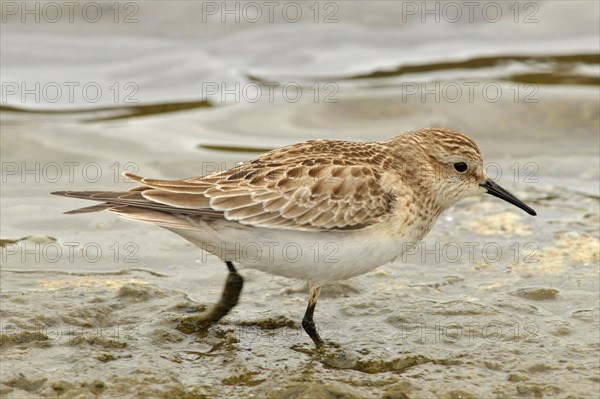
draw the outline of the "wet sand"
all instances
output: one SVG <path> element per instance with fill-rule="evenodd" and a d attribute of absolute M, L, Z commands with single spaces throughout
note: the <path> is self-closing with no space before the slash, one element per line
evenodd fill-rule
<path fill-rule="evenodd" d="M 587 76 L 582 63 L 565 60 L 550 65 L 552 83 L 536 82 L 538 103 L 515 102 L 511 95 L 497 101 L 423 102 L 402 92 L 401 79 L 428 79 L 444 83 L 470 80 L 496 83 L 509 94 L 515 69 L 539 68 L 533 60 L 468 69 L 434 69 L 418 49 L 414 57 L 426 71 L 416 76 L 402 73 L 373 78 L 363 77 L 381 69 L 392 70 L 398 59 L 386 59 L 386 42 L 376 47 L 348 21 L 337 28 L 351 37 L 358 48 L 374 54 L 377 65 L 347 64 L 340 57 L 327 69 L 319 63 L 296 65 L 293 59 L 249 59 L 243 51 L 245 42 L 288 27 L 247 28 L 248 37 L 213 32 L 217 44 L 185 44 L 164 57 L 171 64 L 197 46 L 207 51 L 232 48 L 240 51 L 235 61 L 220 53 L 205 76 L 224 70 L 215 80 L 231 78 L 227 64 L 246 65 L 244 73 L 271 80 L 288 73 L 299 81 L 315 75 L 335 76 L 340 85 L 337 104 L 311 101 L 217 104 L 180 107 L 191 98 L 185 83 L 195 84 L 193 69 L 182 72 L 181 85 L 163 81 L 148 85 L 148 70 L 130 71 L 124 80 L 140 80 L 142 105 L 161 99 L 166 105 L 145 114 L 126 108 L 98 110 L 105 105 L 76 104 L 84 112 L 45 113 L 2 108 L 1 156 L 3 161 L 0 361 L 0 393 L 3 398 L 71 397 L 208 398 L 218 397 L 295 398 L 593 398 L 600 386 L 598 326 L 600 322 L 598 129 L 600 121 L 597 85 L 563 82 L 565 69 L 573 76 Z M 218 298 L 227 273 L 222 262 L 161 228 L 127 221 L 108 213 L 68 216 L 60 213 L 83 205 L 80 201 L 49 196 L 49 192 L 61 189 L 85 190 L 131 188 L 118 174 L 125 171 L 169 179 L 201 174 L 257 156 L 251 149 L 266 149 L 312 138 L 379 140 L 422 126 L 444 126 L 466 132 L 478 142 L 487 162 L 502 172 L 499 181 L 539 212 L 535 219 L 490 196 L 465 200 L 442 216 L 433 231 L 413 253 L 368 274 L 325 287 L 314 318 L 323 337 L 332 345 L 318 352 L 300 326 L 309 293 L 304 283 L 241 269 L 246 282 L 239 305 L 221 322 L 204 333 L 189 333 L 178 327 L 183 319 L 209 308 Z M 129 37 L 142 56 L 151 61 L 152 38 Z M 59 35 L 40 38 L 35 54 L 49 44 L 78 47 Z M 1 38 L 14 56 L 18 43 L 32 38 L 17 29 L 13 39 Z M 586 29 L 572 29 L 567 37 L 585 49 Z M 500 58 L 514 41 L 495 42 L 494 52 Z M 533 30 L 550 29 L 553 11 Z M 470 50 L 483 56 L 488 49 L 484 40 Z M 554 48 L 555 53 L 568 54 L 572 44 Z M 169 49 L 170 31 L 157 42 Z M 183 64 L 189 66 L 199 59 L 191 55 Z M 537 47 L 533 36 L 523 46 Z M 90 40 L 100 43 L 105 32 Z M 329 52 L 314 50 L 326 59 Z"/>

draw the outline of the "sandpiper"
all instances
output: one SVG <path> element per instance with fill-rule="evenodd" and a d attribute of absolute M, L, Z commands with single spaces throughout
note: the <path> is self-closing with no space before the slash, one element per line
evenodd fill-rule
<path fill-rule="evenodd" d="M 486 176 L 480 151 L 476 143 L 463 134 L 446 129 L 428 128 L 401 134 L 387 141 L 375 142 L 357 142 L 330 140 L 312 140 L 276 149 L 233 168 L 209 175 L 179 180 L 164 180 L 145 178 L 130 174 L 124 176 L 140 184 L 127 191 L 60 191 L 51 194 L 99 201 L 103 204 L 66 212 L 72 214 L 108 210 L 126 218 L 152 223 L 170 230 L 223 260 L 230 272 L 219 302 L 208 312 L 194 319 L 195 325 L 202 329 L 221 319 L 237 304 L 244 281 L 234 265 L 261 270 L 272 274 L 308 281 L 310 289 L 308 305 L 301 324 L 317 347 L 323 344 L 313 321 L 313 313 L 323 284 L 363 274 L 400 257 L 409 243 L 417 243 L 429 232 L 442 212 L 465 197 L 487 193 L 500 198 L 535 216 L 535 211 Z"/>

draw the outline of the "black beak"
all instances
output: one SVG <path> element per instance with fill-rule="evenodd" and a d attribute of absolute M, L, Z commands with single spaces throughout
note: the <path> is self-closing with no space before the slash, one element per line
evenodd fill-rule
<path fill-rule="evenodd" d="M 487 193 L 493 196 L 497 197 L 506 201 L 520 208 L 529 214 L 535 216 L 537 215 L 535 211 L 513 195 L 488 178 L 485 182 L 479 185 L 487 189 Z"/>

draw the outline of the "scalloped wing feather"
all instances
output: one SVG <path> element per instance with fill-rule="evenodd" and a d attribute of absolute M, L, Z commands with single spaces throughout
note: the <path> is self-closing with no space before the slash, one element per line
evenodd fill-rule
<path fill-rule="evenodd" d="M 234 168 L 210 175 L 180 180 L 149 179 L 130 174 L 124 175 L 140 184 L 126 192 L 62 192 L 57 194 L 103 201 L 107 206 L 123 206 L 111 210 L 126 217 L 158 223 L 160 213 L 175 213 L 183 215 L 226 219 L 248 225 L 269 228 L 290 228 L 304 230 L 333 230 L 359 229 L 378 222 L 391 211 L 395 196 L 384 190 L 380 183 L 383 165 L 389 158 L 384 156 L 387 150 L 378 143 L 361 143 L 336 141 L 316 140 L 278 149 Z M 164 218 L 174 224 L 173 215 Z M 139 216 L 135 216 L 136 209 L 140 209 Z"/>
<path fill-rule="evenodd" d="M 219 179 L 191 179 L 173 182 L 129 176 L 148 188 L 140 193 L 147 200 L 180 209 L 183 214 L 189 209 L 209 209 L 222 212 L 224 218 L 244 224 L 270 228 L 280 228 L 286 226 L 302 229 L 358 229 L 376 222 L 390 211 L 394 196 L 386 192 L 379 183 L 380 177 L 374 169 L 358 165 L 300 165 L 296 164 L 271 167 L 249 164 L 219 175 Z M 232 175 L 237 175 L 237 179 L 231 179 Z"/>

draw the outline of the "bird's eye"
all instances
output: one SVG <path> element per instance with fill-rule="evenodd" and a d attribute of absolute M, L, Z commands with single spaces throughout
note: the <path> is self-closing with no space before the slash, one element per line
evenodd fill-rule
<path fill-rule="evenodd" d="M 458 163 L 454 163 L 453 167 L 457 172 L 462 173 L 466 172 L 468 168 L 468 165 L 464 162 L 456 162 Z"/>

